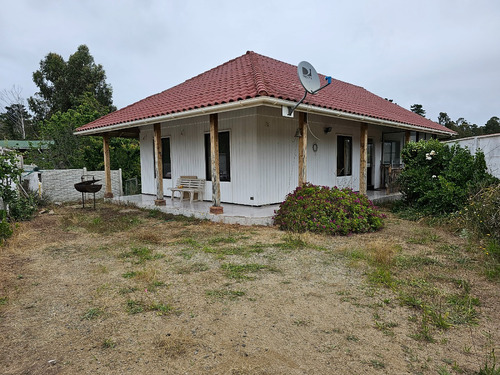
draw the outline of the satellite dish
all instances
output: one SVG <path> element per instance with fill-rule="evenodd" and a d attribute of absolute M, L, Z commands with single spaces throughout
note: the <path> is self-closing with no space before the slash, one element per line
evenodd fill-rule
<path fill-rule="evenodd" d="M 301 83 L 305 90 L 303 98 L 293 107 L 287 107 L 288 109 L 287 111 L 283 106 L 282 112 L 283 116 L 289 117 L 293 117 L 293 113 L 296 108 L 303 102 L 307 95 L 306 93 L 315 94 L 330 84 L 331 84 L 332 79 L 330 76 L 324 77 L 327 82 L 325 85 L 321 86 L 320 80 L 318 75 L 316 71 L 312 65 L 305 61 L 303 61 L 298 64 L 297 69 L 298 76 Z"/>
<path fill-rule="evenodd" d="M 320 86 L 320 80 L 318 75 L 315 69 L 311 64 L 306 61 L 303 61 L 299 63 L 297 68 L 299 80 L 306 91 L 312 94 L 319 90 Z"/>

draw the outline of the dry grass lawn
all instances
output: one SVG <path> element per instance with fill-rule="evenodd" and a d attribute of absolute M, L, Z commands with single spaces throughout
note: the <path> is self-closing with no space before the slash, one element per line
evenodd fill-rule
<path fill-rule="evenodd" d="M 32 221 L 20 224 L 15 234 L 0 251 L 0 373 L 5 374 L 422 374 L 473 374 L 486 365 L 493 366 L 492 350 L 500 343 L 500 307 L 498 282 L 484 277 L 483 254 L 465 240 L 443 229 L 399 219 L 389 214 L 385 228 L 376 233 L 343 237 L 286 234 L 274 228 L 231 226 L 170 217 L 157 212 L 100 203 L 96 211 L 82 209 L 78 206 L 54 207 L 55 215 L 41 214 Z"/>

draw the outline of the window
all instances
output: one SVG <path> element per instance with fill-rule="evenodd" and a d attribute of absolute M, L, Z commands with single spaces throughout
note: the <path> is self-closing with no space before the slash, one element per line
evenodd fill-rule
<path fill-rule="evenodd" d="M 220 177 L 220 181 L 230 181 L 230 134 L 228 130 L 224 132 L 219 132 L 218 136 L 219 146 L 219 161 Z M 210 134 L 205 134 L 205 150 L 206 172 L 206 179 L 211 181 L 211 153 Z"/>
<path fill-rule="evenodd" d="M 170 179 L 172 178 L 171 157 L 170 138 L 162 138 L 162 168 L 163 178 Z"/>
<path fill-rule="evenodd" d="M 348 136 L 337 136 L 337 176 L 352 176 L 352 137 Z"/>
<path fill-rule="evenodd" d="M 388 164 L 393 165 L 399 165 L 400 163 L 400 142 L 398 141 L 384 141 L 383 148 L 383 164 L 388 165 Z"/>

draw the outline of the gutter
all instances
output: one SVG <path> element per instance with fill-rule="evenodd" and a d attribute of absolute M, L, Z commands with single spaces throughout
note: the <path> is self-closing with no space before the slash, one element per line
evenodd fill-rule
<path fill-rule="evenodd" d="M 248 99 L 190 110 L 143 119 L 107 126 L 80 131 L 72 133 L 75 135 L 91 135 L 102 134 L 111 131 L 137 127 L 175 120 L 231 111 L 237 109 L 256 107 L 261 105 L 275 107 L 293 107 L 296 103 L 291 101 L 277 98 L 265 97 L 258 97 Z M 323 108 L 307 104 L 300 104 L 296 110 L 309 113 L 349 120 L 353 120 L 370 124 L 385 126 L 402 129 L 409 130 L 421 131 L 425 129 L 433 133 L 452 136 L 452 133 L 420 126 L 406 124 L 389 120 L 378 119 L 372 117 Z"/>

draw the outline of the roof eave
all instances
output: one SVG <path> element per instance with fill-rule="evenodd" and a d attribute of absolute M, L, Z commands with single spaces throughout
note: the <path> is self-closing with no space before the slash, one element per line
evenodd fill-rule
<path fill-rule="evenodd" d="M 254 107 L 262 105 L 276 107 L 293 107 L 296 103 L 291 101 L 267 96 L 262 96 L 233 102 L 179 112 L 107 126 L 74 132 L 75 135 L 96 135 L 103 134 L 119 130 L 149 125 L 162 122 L 188 118 L 216 113 L 226 112 L 238 109 Z M 326 116 L 361 122 L 374 125 L 385 126 L 407 130 L 420 131 L 424 130 L 430 133 L 448 136 L 455 134 L 452 130 L 446 131 L 420 126 L 351 113 L 325 108 L 307 104 L 300 104 L 296 110 L 309 113 L 313 113 Z"/>

